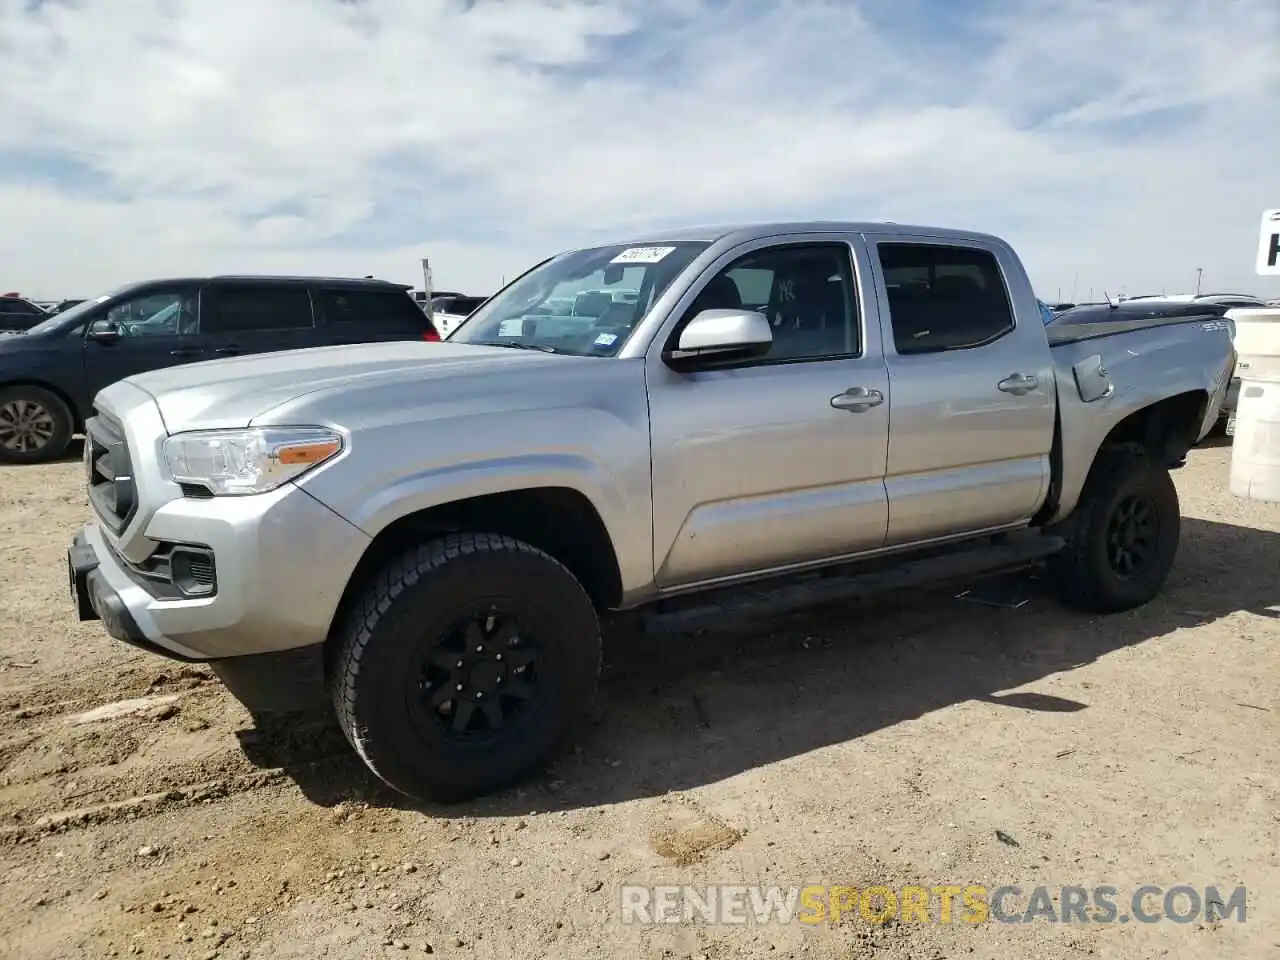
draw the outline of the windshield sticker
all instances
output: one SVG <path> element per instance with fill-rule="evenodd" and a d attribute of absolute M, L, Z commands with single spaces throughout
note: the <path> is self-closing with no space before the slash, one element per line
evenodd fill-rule
<path fill-rule="evenodd" d="M 626 249 L 614 257 L 610 262 L 614 264 L 651 264 L 659 262 L 677 248 L 671 246 L 660 246 L 656 247 L 635 247 Z"/>
<path fill-rule="evenodd" d="M 520 337 L 523 333 L 524 318 L 519 316 L 502 320 L 499 326 L 498 336 L 503 337 Z"/>
<path fill-rule="evenodd" d="M 618 340 L 618 335 L 611 333 L 601 333 L 594 339 L 594 345 L 602 347 L 610 347 Z"/>

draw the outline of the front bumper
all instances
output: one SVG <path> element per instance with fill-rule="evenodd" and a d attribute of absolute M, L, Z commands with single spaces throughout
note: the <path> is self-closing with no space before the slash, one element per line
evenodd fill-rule
<path fill-rule="evenodd" d="M 100 566 L 97 552 L 87 538 L 85 530 L 75 535 L 68 551 L 68 567 L 71 598 L 81 621 L 101 620 L 108 634 L 117 639 L 170 658 L 188 661 L 200 659 L 186 651 L 161 647 L 149 640 L 132 616 L 120 592 L 113 588 Z"/>
<path fill-rule="evenodd" d="M 217 590 L 212 596 L 190 598 L 158 597 L 136 567 L 116 552 L 100 525 L 92 523 L 75 536 L 67 555 L 72 601 L 81 620 L 100 620 L 113 638 L 178 660 L 201 661 L 279 652 L 324 643 L 340 597 L 371 538 L 291 483 L 277 491 L 250 497 L 172 500 L 157 510 L 147 523 L 146 538 L 157 543 L 197 544 L 210 551 L 217 566 Z"/>

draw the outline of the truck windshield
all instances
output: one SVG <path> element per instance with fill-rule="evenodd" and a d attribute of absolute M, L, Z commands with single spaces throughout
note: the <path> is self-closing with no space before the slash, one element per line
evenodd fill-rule
<path fill-rule="evenodd" d="M 674 241 L 643 245 L 616 245 L 572 251 L 543 262 L 486 302 L 448 338 L 450 342 L 505 346 L 584 356 L 615 356 L 627 341 L 639 320 L 679 273 L 709 245 L 704 242 Z"/>

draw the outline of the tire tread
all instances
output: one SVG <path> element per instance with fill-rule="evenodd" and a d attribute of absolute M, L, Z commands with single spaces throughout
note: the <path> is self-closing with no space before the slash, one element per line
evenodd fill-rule
<path fill-rule="evenodd" d="M 368 738 L 357 717 L 356 691 L 363 656 L 380 623 L 400 596 L 434 571 L 462 558 L 505 552 L 523 554 L 559 568 L 581 593 L 583 601 L 590 605 L 590 598 L 577 579 L 564 565 L 544 551 L 524 542 L 505 535 L 489 533 L 455 533 L 428 541 L 397 555 L 376 572 L 360 593 L 340 630 L 340 643 L 331 678 L 331 697 L 340 728 L 360 758 L 374 774 L 387 781 L 370 749 Z M 601 667 L 597 659 L 597 675 Z"/>
<path fill-rule="evenodd" d="M 1140 472 L 1152 472 L 1158 469 L 1140 444 L 1124 443 L 1103 448 L 1099 453 L 1086 481 L 1079 503 L 1063 530 L 1066 540 L 1064 550 L 1049 561 L 1059 594 L 1068 605 L 1091 613 L 1111 613 L 1130 608 L 1135 604 L 1119 601 L 1095 572 L 1090 554 L 1099 525 L 1107 524 L 1112 490 L 1130 476 Z M 1165 471 L 1162 479 L 1172 487 L 1172 480 Z"/>

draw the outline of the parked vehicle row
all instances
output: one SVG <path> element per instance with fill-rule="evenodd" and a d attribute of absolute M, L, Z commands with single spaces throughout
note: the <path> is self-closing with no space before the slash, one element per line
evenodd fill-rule
<path fill-rule="evenodd" d="M 22 334 L 0 338 L 0 461 L 33 463 L 60 457 L 91 415 L 93 396 L 110 383 L 141 372 L 218 358 L 281 350 L 412 339 L 440 340 L 431 322 L 408 295 L 408 287 L 377 280 L 230 276 L 153 281 L 133 284 L 41 320 Z"/>
<path fill-rule="evenodd" d="M 85 480 L 94 516 L 67 551 L 72 596 L 81 619 L 100 619 L 109 635 L 169 657 L 206 662 L 256 712 L 288 704 L 302 679 L 322 677 L 349 743 L 377 776 L 410 796 L 454 801 L 511 784 L 548 758 L 594 693 L 601 663 L 600 617 L 621 610 L 665 617 L 773 596 L 800 603 L 1046 561 L 1065 601 L 1089 612 L 1123 611 L 1151 600 L 1163 586 L 1178 549 L 1181 510 L 1169 473 L 1218 418 L 1234 355 L 1226 324 L 1196 315 L 1153 317 L 1139 323 L 1045 322 L 1021 261 L 1005 242 L 983 234 L 881 223 L 800 223 L 686 231 L 564 253 L 540 263 L 493 296 L 443 343 L 373 344 L 232 359 L 135 375 L 101 390 L 86 424 Z M 566 313 L 554 305 L 589 291 L 626 291 Z"/>

